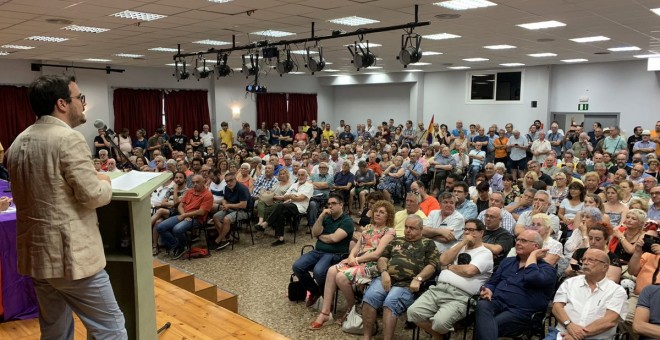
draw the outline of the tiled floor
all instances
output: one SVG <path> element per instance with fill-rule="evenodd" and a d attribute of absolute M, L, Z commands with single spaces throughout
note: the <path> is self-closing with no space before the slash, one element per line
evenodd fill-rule
<path fill-rule="evenodd" d="M 339 325 L 335 323 L 315 331 L 309 330 L 309 323 L 315 319 L 318 312 L 306 307 L 304 303 L 291 303 L 287 297 L 287 288 L 290 276 L 292 263 L 299 257 L 302 246 L 308 244 L 314 244 L 309 234 L 305 234 L 305 230 L 298 231 L 297 244 L 293 243 L 292 235 L 288 232 L 285 237 L 286 244 L 278 247 L 271 247 L 269 243 L 274 240 L 271 229 L 260 239 L 255 239 L 255 246 L 251 244 L 249 234 L 241 233 L 241 240 L 232 251 L 229 247 L 219 252 L 214 250 L 210 258 L 187 260 L 171 260 L 161 252 L 159 258 L 177 267 L 239 295 L 239 313 L 244 316 L 275 330 L 293 339 L 356 339 L 361 337 L 342 332 Z M 411 339 L 412 331 L 403 329 L 403 321 L 398 321 L 395 339 Z M 339 311 L 344 312 L 343 299 L 340 298 Z M 381 332 L 377 338 L 382 338 Z M 421 339 L 426 339 L 425 334 Z"/>

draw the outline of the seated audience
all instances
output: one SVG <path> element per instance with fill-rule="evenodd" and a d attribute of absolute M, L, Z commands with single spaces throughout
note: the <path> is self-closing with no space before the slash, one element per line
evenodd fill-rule
<path fill-rule="evenodd" d="M 556 215 L 548 213 L 551 203 L 551 198 L 548 192 L 543 190 L 538 190 L 534 196 L 532 210 L 525 212 L 520 215 L 515 227 L 515 235 L 519 235 L 521 231 L 527 229 L 531 224 L 532 215 L 533 216 L 540 213 L 546 214 L 550 217 L 552 232 L 550 233 L 554 238 L 558 238 L 560 228 L 559 219 Z"/>
<path fill-rule="evenodd" d="M 635 250 L 635 245 L 638 240 L 643 239 L 644 234 L 643 229 L 647 217 L 645 212 L 637 209 L 632 209 L 627 212 L 622 225 L 614 229 L 612 238 L 609 243 L 609 250 L 620 258 L 622 264 L 627 264 Z"/>
<path fill-rule="evenodd" d="M 494 207 L 486 209 L 484 216 L 485 229 L 483 239 L 483 243 L 486 248 L 491 251 L 494 261 L 495 268 L 497 267 L 501 261 L 509 252 L 513 248 L 515 243 L 513 235 L 505 229 L 501 227 L 501 215 L 500 208 Z"/>
<path fill-rule="evenodd" d="M 482 243 L 482 239 L 485 229 L 484 223 L 477 219 L 468 219 L 465 224 L 463 240 L 441 254 L 439 261 L 442 270 L 437 280 L 437 284 L 431 287 L 408 308 L 407 315 L 408 321 L 413 322 L 436 339 L 442 339 L 443 335 L 449 333 L 453 328 L 454 323 L 466 317 L 466 304 L 470 303 L 471 296 L 479 293 L 481 286 L 491 277 L 493 266 L 493 257 L 491 253 Z"/>
<path fill-rule="evenodd" d="M 439 203 L 436 198 L 428 194 L 424 185 L 422 181 L 418 180 L 411 183 L 411 192 L 420 196 L 420 201 L 419 205 L 421 209 L 427 217 L 431 211 L 435 210 L 439 210 L 441 208 Z"/>
<path fill-rule="evenodd" d="M 438 210 L 432 211 L 428 217 L 424 221 L 423 236 L 434 241 L 440 253 L 448 249 L 462 239 L 465 219 L 455 208 L 455 198 L 450 192 L 445 192 L 440 195 L 440 199 L 442 210 Z"/>
<path fill-rule="evenodd" d="M 216 250 L 221 250 L 229 245 L 230 241 L 226 239 L 230 231 L 231 224 L 248 218 L 248 210 L 253 208 L 249 190 L 244 184 L 238 182 L 234 173 L 227 173 L 224 180 L 226 184 L 223 195 L 224 198 L 220 204 L 218 211 L 213 216 L 214 226 L 218 233 L 215 243 L 217 246 Z"/>
<path fill-rule="evenodd" d="M 358 200 L 359 204 L 358 212 L 362 212 L 364 208 L 367 195 L 373 190 L 376 184 L 376 179 L 375 175 L 373 171 L 367 167 L 367 162 L 361 159 L 358 163 L 358 170 L 355 174 L 355 187 L 351 189 L 351 193 L 349 196 L 349 206 L 352 210 L 353 205 L 354 195 L 358 196 Z"/>
<path fill-rule="evenodd" d="M 403 237 L 405 228 L 405 221 L 408 215 L 416 215 L 423 219 L 427 217 L 421 209 L 419 204 L 420 196 L 415 194 L 411 192 L 406 195 L 405 204 L 405 209 L 398 211 L 394 216 L 393 227 L 396 233 L 396 237 Z"/>
<path fill-rule="evenodd" d="M 575 251 L 570 261 L 569 265 L 564 272 L 565 276 L 570 277 L 583 274 L 582 267 L 582 259 L 585 253 L 589 249 L 598 249 L 606 252 L 610 260 L 610 265 L 606 277 L 616 283 L 620 282 L 622 272 L 621 265 L 617 256 L 609 251 L 607 244 L 612 232 L 612 228 L 606 225 L 598 224 L 591 227 L 588 231 L 588 236 L 584 239 L 588 241 L 589 247 L 585 248 L 580 248 Z"/>
<path fill-rule="evenodd" d="M 180 172 L 176 172 L 173 178 L 172 185 L 165 188 L 163 199 L 159 202 L 152 204 L 152 208 L 156 211 L 151 215 L 152 237 L 152 251 L 154 257 L 159 253 L 157 225 L 164 220 L 178 214 L 178 206 L 188 189 L 185 184 L 186 182 L 186 177 L 184 173 Z"/>
<path fill-rule="evenodd" d="M 477 218 L 477 207 L 475 203 L 471 200 L 467 198 L 469 188 L 466 182 L 457 182 L 452 190 L 453 195 L 456 197 L 456 210 L 466 219 Z"/>
<path fill-rule="evenodd" d="M 632 324 L 634 332 L 640 335 L 639 340 L 650 340 L 660 338 L 660 285 L 654 283 L 654 284 L 646 287 L 641 293 L 635 310 L 633 324 Z"/>
<path fill-rule="evenodd" d="M 405 238 L 397 238 L 388 244 L 377 262 L 377 269 L 381 276 L 372 280 L 370 285 L 364 294 L 362 311 L 363 321 L 363 339 L 368 340 L 372 339 L 373 329 L 378 309 L 383 308 L 383 333 L 384 339 L 389 340 L 393 338 L 397 320 L 414 301 L 414 294 L 419 291 L 422 282 L 432 277 L 439 267 L 438 263 L 440 255 L 432 241 L 422 237 L 423 221 L 420 217 L 413 215 L 407 218 L 405 225 Z"/>
<path fill-rule="evenodd" d="M 284 201 L 284 196 L 291 185 L 290 175 L 288 171 L 281 171 L 277 177 L 278 181 L 271 189 L 261 193 L 255 205 L 256 205 L 258 218 L 258 224 L 263 223 L 266 218 L 271 214 L 277 205 Z M 270 164 L 268 166 L 273 167 Z"/>
<path fill-rule="evenodd" d="M 483 222 L 485 222 L 485 213 L 486 209 L 494 207 L 498 208 L 501 215 L 501 225 L 504 229 L 512 234 L 514 233 L 514 228 L 516 224 L 516 221 L 511 214 L 503 207 L 504 199 L 502 193 L 498 192 L 493 192 L 490 196 L 488 202 L 488 207 L 479 213 L 477 218 Z"/>
<path fill-rule="evenodd" d="M 318 173 L 313 173 L 310 177 L 310 182 L 313 188 L 313 195 L 310 200 L 309 206 L 307 210 L 307 219 L 308 227 L 311 227 L 319 213 L 319 209 L 323 208 L 321 205 L 327 200 L 328 196 L 334 185 L 334 177 L 328 173 L 329 167 L 328 163 L 324 162 L 321 162 L 317 165 Z"/>

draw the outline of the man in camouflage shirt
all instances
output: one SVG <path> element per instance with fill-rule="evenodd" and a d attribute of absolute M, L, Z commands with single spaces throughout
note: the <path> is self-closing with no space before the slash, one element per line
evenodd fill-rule
<path fill-rule="evenodd" d="M 422 237 L 423 221 L 418 215 L 409 215 L 405 222 L 404 238 L 398 238 L 389 243 L 383 252 L 377 263 L 377 269 L 381 273 L 381 277 L 374 279 L 365 293 L 363 300 L 363 307 L 364 339 L 371 339 L 373 326 L 376 318 L 376 310 L 383 306 L 384 339 L 392 339 L 396 325 L 397 320 L 414 301 L 414 294 L 419 291 L 422 282 L 434 276 L 439 266 L 439 259 L 440 255 L 433 241 Z"/>

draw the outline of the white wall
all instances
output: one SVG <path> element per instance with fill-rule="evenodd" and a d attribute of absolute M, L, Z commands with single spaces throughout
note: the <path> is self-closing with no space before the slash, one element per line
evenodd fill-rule
<path fill-rule="evenodd" d="M 348 124 L 352 126 L 354 132 L 356 123 L 366 123 L 367 118 L 371 118 L 374 125 L 378 125 L 383 121 L 393 118 L 396 124 L 403 124 L 410 116 L 411 83 L 397 84 L 358 85 L 342 86 L 336 86 L 334 93 L 334 120 L 330 121 L 335 129 L 342 118 Z"/>
<path fill-rule="evenodd" d="M 452 130 L 457 120 L 462 120 L 466 128 L 471 123 L 477 123 L 488 126 L 494 123 L 502 128 L 506 122 L 511 122 L 522 131 L 527 131 L 534 119 L 546 120 L 548 112 L 548 86 L 550 75 L 550 68 L 546 66 L 524 68 L 521 98 L 519 103 L 490 103 L 478 104 L 468 103 L 466 99 L 468 72 L 463 71 L 427 73 L 424 78 L 424 123 L 429 122 L 432 116 L 435 115 L 435 122 L 446 123 Z M 531 101 L 538 101 L 537 108 L 531 108 Z"/>
<path fill-rule="evenodd" d="M 659 73 L 646 71 L 646 60 L 625 62 L 553 66 L 550 84 L 550 112 L 576 112 L 579 96 L 589 96 L 589 112 L 620 112 L 620 126 L 629 136 L 634 126 L 640 125 L 647 129 L 653 129 L 655 122 L 660 119 L 660 78 Z"/>

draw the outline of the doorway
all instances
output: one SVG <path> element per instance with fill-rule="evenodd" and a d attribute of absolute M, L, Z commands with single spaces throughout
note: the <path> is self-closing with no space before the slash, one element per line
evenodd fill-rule
<path fill-rule="evenodd" d="M 579 125 L 584 123 L 584 131 L 587 132 L 592 130 L 592 126 L 594 122 L 600 122 L 604 129 L 605 127 L 618 126 L 620 119 L 620 113 L 616 112 L 551 112 L 551 120 L 557 122 L 560 128 L 566 131 L 570 128 L 571 123 L 573 121 Z"/>

